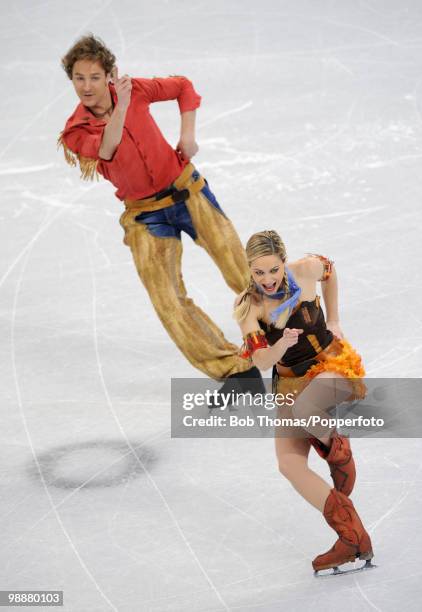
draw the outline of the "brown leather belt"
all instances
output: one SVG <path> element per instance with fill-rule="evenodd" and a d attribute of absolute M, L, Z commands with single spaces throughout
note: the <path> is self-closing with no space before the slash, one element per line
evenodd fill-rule
<path fill-rule="evenodd" d="M 319 353 L 310 359 L 295 365 L 299 367 L 300 366 L 309 363 L 309 367 L 320 361 L 326 361 L 328 357 L 332 356 L 336 356 L 342 353 L 343 347 L 340 340 L 336 337 L 334 337 L 330 344 L 324 349 Z M 278 362 L 276 366 L 277 373 L 282 377 L 298 377 L 299 375 L 293 371 L 293 369 Z"/>
<path fill-rule="evenodd" d="M 171 193 L 163 198 L 158 194 L 147 198 L 135 200 L 130 200 L 126 199 L 124 202 L 126 210 L 138 210 L 142 212 L 151 212 L 169 207 L 178 202 L 185 201 L 192 195 L 200 191 L 205 185 L 205 179 L 201 176 L 194 182 L 187 184 L 195 169 L 194 165 L 190 163 L 186 166 L 181 174 L 167 190 Z"/>

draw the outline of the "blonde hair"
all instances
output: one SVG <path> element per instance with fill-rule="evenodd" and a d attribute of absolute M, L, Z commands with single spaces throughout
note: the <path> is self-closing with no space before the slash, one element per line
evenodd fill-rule
<path fill-rule="evenodd" d="M 246 254 L 249 265 L 257 258 L 270 255 L 278 255 L 284 264 L 286 260 L 286 251 L 284 243 L 278 233 L 272 230 L 257 232 L 251 236 L 246 245 Z M 257 303 L 262 299 L 256 288 L 255 282 L 251 273 L 249 283 L 245 290 L 241 293 L 236 302 L 233 314 L 234 318 L 239 322 L 243 321 L 247 316 L 250 310 L 252 302 Z M 288 296 L 288 282 L 287 269 L 285 268 L 284 275 L 280 289 L 286 292 L 285 300 Z M 288 312 L 284 312 L 280 316 L 276 323 L 276 327 L 283 327 L 288 316 Z"/>

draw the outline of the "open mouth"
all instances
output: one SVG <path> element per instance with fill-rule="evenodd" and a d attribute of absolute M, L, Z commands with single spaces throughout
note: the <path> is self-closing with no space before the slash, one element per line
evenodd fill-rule
<path fill-rule="evenodd" d="M 268 284 L 263 284 L 262 286 L 266 292 L 271 292 L 275 291 L 276 287 L 276 281 L 272 282 L 274 283 Z"/>

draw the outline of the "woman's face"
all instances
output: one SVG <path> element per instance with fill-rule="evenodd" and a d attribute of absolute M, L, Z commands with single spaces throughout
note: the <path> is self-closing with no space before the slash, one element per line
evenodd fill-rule
<path fill-rule="evenodd" d="M 258 258 L 252 261 L 250 265 L 252 276 L 255 282 L 262 290 L 265 294 L 270 295 L 276 293 L 280 288 L 284 275 L 285 269 L 285 265 L 278 255 L 266 255 Z"/>

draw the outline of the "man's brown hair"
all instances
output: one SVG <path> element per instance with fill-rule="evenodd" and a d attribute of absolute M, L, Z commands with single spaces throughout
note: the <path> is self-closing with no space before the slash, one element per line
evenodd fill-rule
<path fill-rule="evenodd" d="M 62 59 L 61 64 L 70 80 L 72 79 L 73 67 L 76 61 L 84 59 L 88 59 L 94 61 L 98 61 L 104 70 L 106 74 L 110 74 L 116 60 L 115 56 L 106 46 L 102 40 L 91 33 L 80 38 L 79 38 Z"/>

